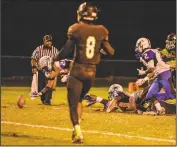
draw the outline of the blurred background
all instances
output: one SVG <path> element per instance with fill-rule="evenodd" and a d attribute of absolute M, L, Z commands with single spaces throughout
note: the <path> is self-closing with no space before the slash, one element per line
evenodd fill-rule
<path fill-rule="evenodd" d="M 135 57 L 134 50 L 137 39 L 143 36 L 147 37 L 151 40 L 153 48 L 159 47 L 164 48 L 167 35 L 172 32 L 176 32 L 176 0 L 108 0 L 87 0 L 97 6 L 100 10 L 98 17 L 97 24 L 102 24 L 109 30 L 110 36 L 110 42 L 116 50 L 114 58 L 103 57 L 100 65 L 98 65 L 97 72 L 97 77 L 117 76 L 130 77 L 136 77 L 137 73 L 136 68 L 139 68 L 139 64 Z M 68 27 L 77 21 L 76 10 L 83 1 L 73 0 L 68 1 L 62 0 L 2 0 L 1 10 L 2 12 L 2 33 L 1 68 L 1 77 L 24 76 L 32 76 L 30 62 L 30 56 L 35 48 L 43 43 L 42 39 L 44 35 L 49 34 L 53 35 L 53 45 L 58 48 L 61 49 L 67 39 L 67 35 L 66 35 Z"/>

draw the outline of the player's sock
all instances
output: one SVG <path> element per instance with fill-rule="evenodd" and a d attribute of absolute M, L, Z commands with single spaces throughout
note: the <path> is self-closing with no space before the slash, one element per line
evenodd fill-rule
<path fill-rule="evenodd" d="M 108 101 L 109 100 L 101 99 L 103 100 L 99 103 L 101 103 L 105 105 L 107 105 Z"/>
<path fill-rule="evenodd" d="M 82 136 L 82 134 L 81 130 L 80 125 L 75 125 L 74 128 L 76 133 L 76 137 L 78 137 Z"/>
<path fill-rule="evenodd" d="M 104 99 L 100 97 L 96 97 L 96 102 L 102 103 L 100 102 Z"/>
<path fill-rule="evenodd" d="M 41 96 L 42 95 L 48 91 L 49 91 L 50 87 L 46 86 L 41 90 L 40 94 L 41 92 Z"/>
<path fill-rule="evenodd" d="M 162 108 L 159 102 L 156 102 L 155 105 L 157 111 L 161 111 L 162 109 Z"/>

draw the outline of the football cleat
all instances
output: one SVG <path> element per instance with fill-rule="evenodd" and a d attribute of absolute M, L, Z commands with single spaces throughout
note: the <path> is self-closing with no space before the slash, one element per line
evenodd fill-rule
<path fill-rule="evenodd" d="M 166 113 L 165 108 L 163 106 L 162 109 L 160 111 L 156 111 L 156 115 L 165 115 Z"/>
<path fill-rule="evenodd" d="M 96 103 L 96 101 L 90 101 L 88 100 L 86 104 L 86 107 L 88 107 Z"/>
<path fill-rule="evenodd" d="M 75 136 L 72 141 L 72 143 L 83 143 L 83 136 L 75 137 L 77 136 Z"/>
<path fill-rule="evenodd" d="M 34 99 L 39 96 L 39 93 L 35 91 L 36 92 L 32 92 L 28 95 L 32 98 L 30 99 Z"/>
<path fill-rule="evenodd" d="M 91 94 L 86 94 L 84 98 L 85 100 L 86 98 L 87 102 L 86 107 L 88 107 L 96 103 L 96 99 L 93 98 L 89 95 Z"/>
<path fill-rule="evenodd" d="M 73 130 L 72 135 L 72 143 L 83 143 L 83 135 L 77 136 L 76 132 L 77 131 Z"/>

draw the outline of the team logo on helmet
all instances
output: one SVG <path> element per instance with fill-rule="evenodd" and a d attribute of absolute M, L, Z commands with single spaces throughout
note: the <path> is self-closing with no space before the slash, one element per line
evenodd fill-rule
<path fill-rule="evenodd" d="M 138 51 L 138 52 L 142 53 L 145 49 L 151 48 L 151 43 L 149 39 L 147 38 L 141 37 L 143 38 L 139 38 L 136 43 L 136 47 L 135 47 Z"/>
<path fill-rule="evenodd" d="M 123 87 L 121 85 L 117 84 L 112 84 L 114 85 L 111 85 L 108 91 L 108 93 L 109 97 L 108 95 L 109 100 L 111 100 L 118 96 L 119 91 L 120 92 L 123 92 Z"/>
<path fill-rule="evenodd" d="M 171 50 L 176 49 L 176 34 L 174 33 L 172 33 L 167 36 L 166 44 L 166 48 L 167 50 Z"/>
<path fill-rule="evenodd" d="M 99 10 L 98 10 L 96 6 L 87 4 L 85 1 L 84 3 L 82 3 L 79 7 L 77 11 L 78 19 L 78 21 L 84 21 L 82 20 L 91 21 L 95 21 L 97 18 L 97 14 Z"/>

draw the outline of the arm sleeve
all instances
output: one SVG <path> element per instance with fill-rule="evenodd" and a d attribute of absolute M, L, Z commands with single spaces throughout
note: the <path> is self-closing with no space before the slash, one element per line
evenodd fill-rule
<path fill-rule="evenodd" d="M 113 56 L 114 54 L 114 48 L 110 45 L 109 40 L 109 32 L 102 24 L 101 26 L 103 30 L 103 40 L 101 46 L 106 53 L 108 54 L 106 55 Z"/>
<path fill-rule="evenodd" d="M 157 60 L 163 67 L 170 68 L 170 65 L 166 64 L 162 59 L 159 51 L 157 49 L 156 51 L 156 58 Z"/>
<path fill-rule="evenodd" d="M 148 61 L 147 64 L 147 68 L 154 68 L 154 60 L 152 59 Z"/>
<path fill-rule="evenodd" d="M 114 52 L 114 48 L 110 45 L 109 40 L 109 33 L 107 29 L 103 26 L 101 26 L 103 29 L 103 40 L 101 45 L 103 49 L 108 55 L 113 56 L 115 51 Z"/>
<path fill-rule="evenodd" d="M 113 47 L 112 49 L 112 47 L 108 41 L 103 41 L 102 43 L 102 47 L 103 49 L 108 55 L 113 56 L 115 52 L 114 49 Z"/>

